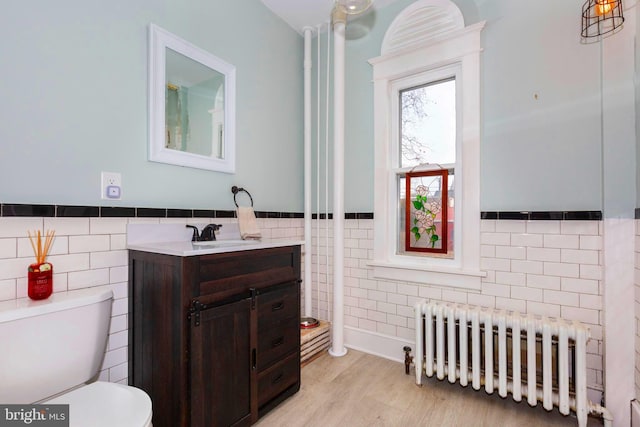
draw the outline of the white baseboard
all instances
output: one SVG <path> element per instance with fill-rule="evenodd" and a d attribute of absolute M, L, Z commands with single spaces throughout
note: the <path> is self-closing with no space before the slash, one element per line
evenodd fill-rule
<path fill-rule="evenodd" d="M 412 348 L 412 356 L 415 352 L 415 343 L 398 338 L 370 331 L 344 326 L 344 334 L 345 346 L 352 349 L 360 351 L 397 362 L 404 363 L 404 358 L 405 354 L 403 350 L 404 345 Z"/>

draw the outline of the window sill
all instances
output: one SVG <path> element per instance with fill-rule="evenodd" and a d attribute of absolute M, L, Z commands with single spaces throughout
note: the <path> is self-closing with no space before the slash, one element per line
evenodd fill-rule
<path fill-rule="evenodd" d="M 385 261 L 372 261 L 368 265 L 373 268 L 373 276 L 376 278 L 411 282 L 468 289 L 473 290 L 480 290 L 482 278 L 486 276 L 486 272 L 465 270 L 457 268 L 441 267 L 428 267 L 421 265 L 408 263 L 404 264 L 396 263 L 392 263 Z"/>

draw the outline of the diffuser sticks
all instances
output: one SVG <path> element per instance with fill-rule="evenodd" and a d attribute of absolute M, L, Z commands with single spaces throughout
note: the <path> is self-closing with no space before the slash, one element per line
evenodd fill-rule
<path fill-rule="evenodd" d="M 28 232 L 29 239 L 33 250 L 36 257 L 36 263 L 41 264 L 45 262 L 47 256 L 54 238 L 55 234 L 55 230 L 47 230 L 44 240 L 44 247 L 43 245 L 42 236 L 40 230 L 37 230 L 37 232 L 34 231 L 34 235 L 32 238 L 31 232 Z M 34 238 L 37 236 L 36 242 L 34 244 Z"/>

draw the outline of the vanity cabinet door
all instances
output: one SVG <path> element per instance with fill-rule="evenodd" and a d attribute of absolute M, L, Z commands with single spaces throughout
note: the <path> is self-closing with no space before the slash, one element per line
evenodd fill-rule
<path fill-rule="evenodd" d="M 241 426 L 250 425 L 252 421 L 252 405 L 253 367 L 256 362 L 252 344 L 252 330 L 255 330 L 255 310 L 252 310 L 252 300 L 248 298 L 216 307 L 206 308 L 191 316 L 191 426 L 197 427 L 222 426 Z"/>

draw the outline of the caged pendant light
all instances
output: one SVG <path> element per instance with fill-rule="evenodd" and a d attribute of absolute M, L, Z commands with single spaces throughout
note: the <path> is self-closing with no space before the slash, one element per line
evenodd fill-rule
<path fill-rule="evenodd" d="M 598 37 L 610 33 L 614 33 L 621 29 L 624 22 L 623 9 L 622 0 L 588 0 L 583 4 L 582 11 L 582 29 L 581 36 L 584 38 Z"/>

